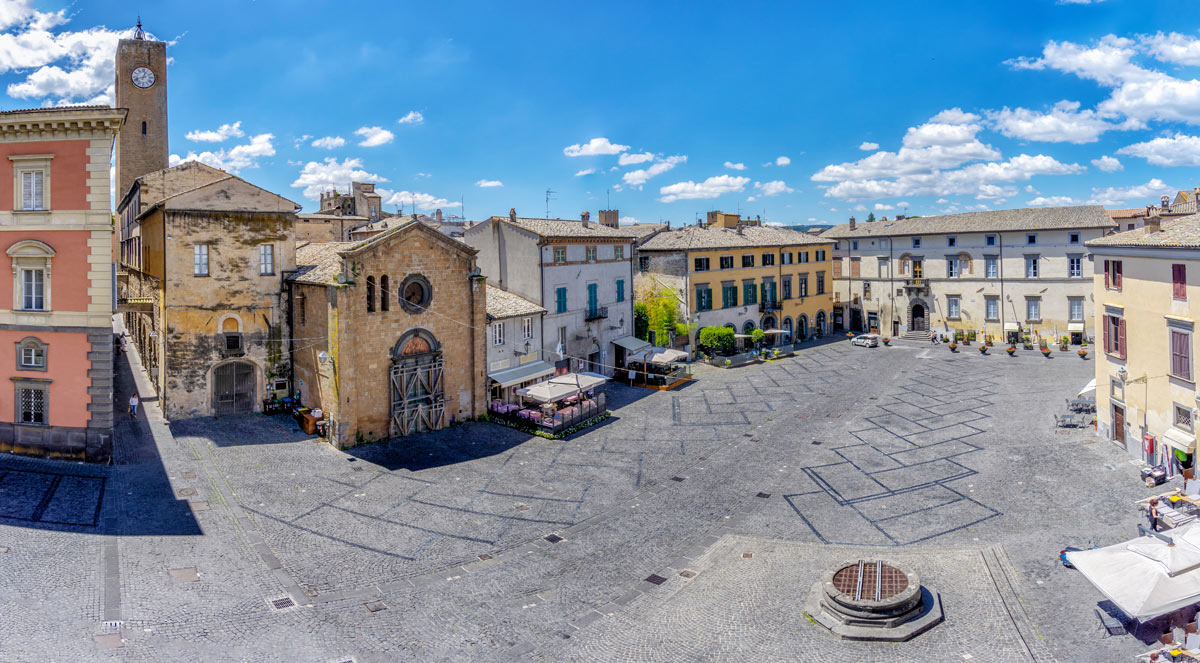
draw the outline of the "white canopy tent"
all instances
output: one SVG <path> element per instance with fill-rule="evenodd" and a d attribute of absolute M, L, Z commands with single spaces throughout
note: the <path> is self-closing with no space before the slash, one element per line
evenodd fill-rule
<path fill-rule="evenodd" d="M 1077 397 L 1081 397 L 1086 394 L 1090 392 L 1095 392 L 1097 385 L 1096 380 L 1094 377 L 1077 395 Z"/>
<path fill-rule="evenodd" d="M 652 347 L 641 352 L 630 355 L 626 360 L 630 362 L 636 362 L 662 364 L 668 364 L 673 362 L 684 361 L 688 358 L 687 353 L 679 350 L 671 349 L 667 349 L 660 347 Z"/>
<path fill-rule="evenodd" d="M 1151 535 L 1099 549 L 1066 552 L 1068 559 L 1095 587 L 1129 616 L 1144 621 L 1200 602 L 1200 528 L 1194 525 L 1164 534 L 1172 543 Z"/>
<path fill-rule="evenodd" d="M 566 373 L 516 391 L 517 394 L 541 403 L 556 402 L 574 394 L 589 390 L 601 385 L 607 381 L 606 377 L 592 373 Z"/>
<path fill-rule="evenodd" d="M 764 331 L 764 334 L 769 335 L 778 335 L 790 333 L 783 330 L 775 329 L 769 329 Z"/>

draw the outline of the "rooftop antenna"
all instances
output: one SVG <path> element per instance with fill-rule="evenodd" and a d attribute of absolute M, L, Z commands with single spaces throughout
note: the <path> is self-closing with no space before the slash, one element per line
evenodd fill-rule
<path fill-rule="evenodd" d="M 606 203 L 607 209 L 611 210 L 611 189 L 606 187 Z"/>
<path fill-rule="evenodd" d="M 550 210 L 549 203 L 552 199 L 552 194 L 558 193 L 548 188 L 545 193 L 545 201 L 546 207 L 545 218 L 548 219 L 550 218 Z"/>

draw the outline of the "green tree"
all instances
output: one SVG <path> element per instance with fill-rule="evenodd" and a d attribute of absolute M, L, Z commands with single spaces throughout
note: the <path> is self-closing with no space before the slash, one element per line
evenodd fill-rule
<path fill-rule="evenodd" d="M 700 347 L 712 352 L 727 353 L 731 353 L 735 345 L 734 330 L 730 328 L 722 326 L 718 327 L 714 326 L 709 326 L 700 330 L 699 343 Z"/>
<path fill-rule="evenodd" d="M 675 330 L 675 326 L 678 321 L 678 302 L 672 291 L 666 287 L 658 291 L 646 302 L 647 307 L 649 330 L 654 332 L 655 341 L 657 345 L 668 345 L 671 333 Z"/>
<path fill-rule="evenodd" d="M 649 341 L 649 317 L 648 306 L 644 301 L 635 302 L 634 309 L 634 336 L 639 339 Z"/>
<path fill-rule="evenodd" d="M 765 337 L 765 333 L 762 329 L 756 328 L 751 332 L 751 339 L 756 346 L 760 344 L 764 341 Z"/>
<path fill-rule="evenodd" d="M 873 213 L 874 212 L 870 212 L 866 220 L 866 222 L 870 223 L 875 221 L 875 217 Z"/>

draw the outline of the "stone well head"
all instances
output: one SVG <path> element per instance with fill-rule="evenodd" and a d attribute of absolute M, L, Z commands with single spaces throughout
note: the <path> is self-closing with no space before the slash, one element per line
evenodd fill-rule
<path fill-rule="evenodd" d="M 820 582 L 814 584 L 808 600 L 806 614 L 814 621 L 844 639 L 859 640 L 902 641 L 907 640 L 941 622 L 944 618 L 939 595 L 923 586 L 917 573 L 890 561 L 879 559 L 846 560 L 827 571 Z"/>

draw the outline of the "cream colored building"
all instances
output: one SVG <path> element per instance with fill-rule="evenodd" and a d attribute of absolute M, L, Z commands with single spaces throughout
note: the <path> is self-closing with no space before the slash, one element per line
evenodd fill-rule
<path fill-rule="evenodd" d="M 974 330 L 1000 342 L 1015 334 L 1046 337 L 1070 335 L 1073 343 L 1085 342 L 1093 325 L 1092 264 L 1087 258 L 1086 242 L 1104 236 L 1115 224 L 1100 205 L 991 211 L 918 218 L 901 218 L 840 225 L 820 235 L 823 240 L 835 240 L 833 271 L 836 329 L 867 330 L 873 328 L 886 335 L 927 335 L 932 330 L 942 334 Z"/>
<path fill-rule="evenodd" d="M 1167 221 L 1151 214 L 1143 227 L 1087 242 L 1095 263 L 1094 294 L 1097 309 L 1095 357 L 1097 414 L 1097 434 L 1122 446 L 1134 457 L 1156 463 L 1173 456 L 1175 450 L 1193 455 L 1196 441 L 1195 415 L 1200 403 L 1197 399 L 1195 321 L 1200 319 L 1200 214 Z M 1145 436 L 1151 436 L 1153 441 L 1148 447 Z"/>

